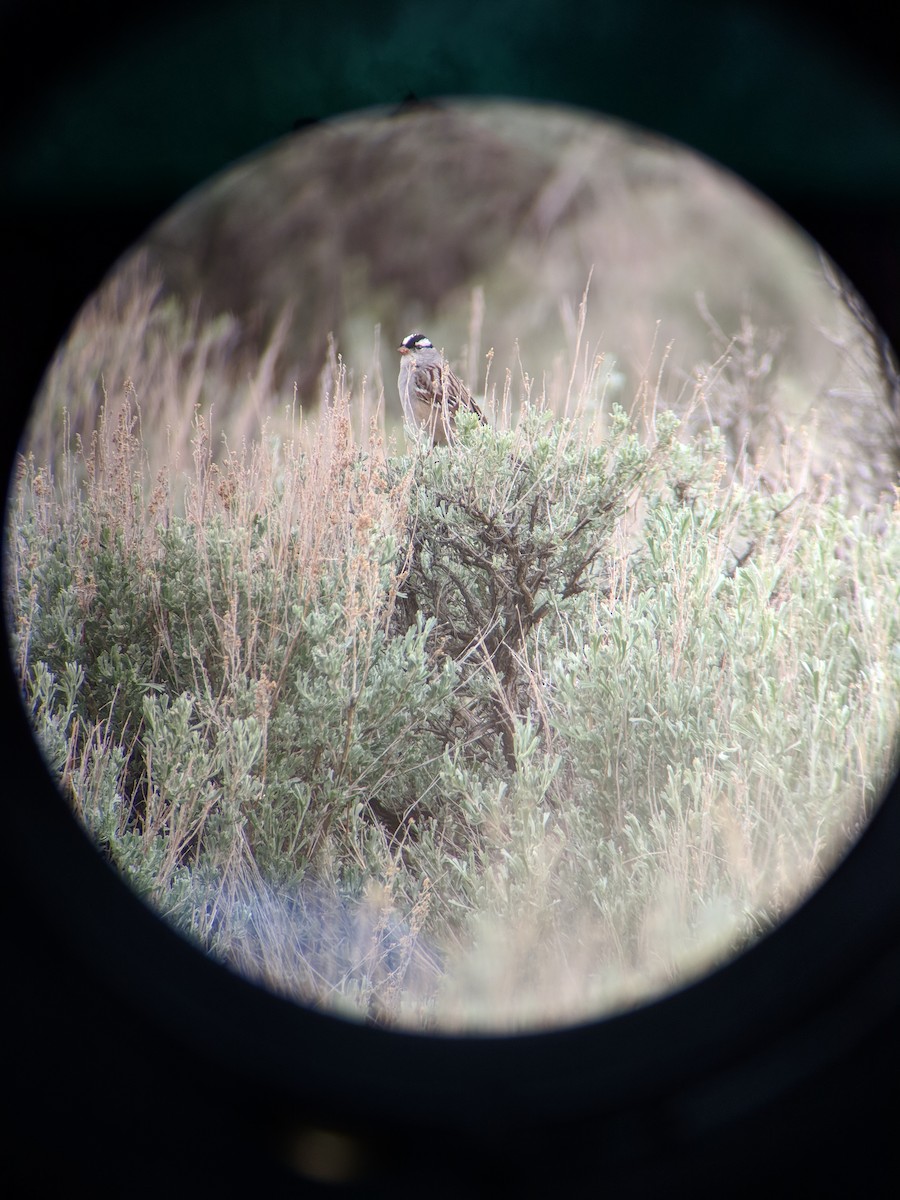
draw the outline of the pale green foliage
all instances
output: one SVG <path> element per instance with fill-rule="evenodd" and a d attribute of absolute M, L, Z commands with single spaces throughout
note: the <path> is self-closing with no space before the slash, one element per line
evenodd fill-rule
<path fill-rule="evenodd" d="M 527 409 L 515 434 L 496 435 L 473 421 L 464 426 L 452 453 L 419 453 L 414 461 L 410 509 L 411 543 L 403 578 L 403 599 L 396 624 L 402 628 L 426 615 L 434 622 L 434 637 L 442 652 L 461 664 L 467 695 L 468 742 L 501 747 L 507 767 L 516 770 L 515 736 L 517 715 L 527 710 L 533 681 L 530 659 L 541 625 L 553 625 L 574 598 L 591 589 L 608 553 L 613 532 L 671 442 L 675 423 L 666 421 L 653 451 L 635 436 L 621 410 L 614 409 L 610 434 L 600 446 L 579 442 L 576 427 L 568 421 L 552 421 L 547 413 Z"/>
<path fill-rule="evenodd" d="M 893 515 L 878 566 L 872 571 L 875 530 L 843 516 L 836 502 L 812 507 L 816 524 L 796 524 L 737 570 L 727 544 L 735 517 L 750 502 L 735 489 L 730 498 L 731 514 L 718 507 L 699 512 L 660 501 L 650 507 L 644 526 L 645 548 L 631 559 L 607 597 L 596 605 L 589 638 L 561 657 L 555 724 L 566 744 L 570 796 L 605 797 L 608 819 L 586 803 L 599 836 L 614 826 L 624 852 L 656 828 L 658 844 L 671 843 L 673 831 L 684 841 L 686 882 L 698 901 L 728 895 L 750 913 L 764 894 L 771 910 L 783 911 L 828 867 L 871 810 L 889 773 L 900 676 L 898 669 L 897 515 Z"/>
<path fill-rule="evenodd" d="M 129 408 L 57 482 L 26 462 L 10 533 L 10 612 L 23 689 L 48 761 L 98 844 L 134 886 L 187 933 L 240 969 L 306 1002 L 416 1025 L 519 1027 L 581 1017 L 638 1000 L 719 960 L 813 886 L 866 818 L 891 770 L 900 683 L 900 516 L 895 508 L 849 517 L 839 502 L 774 496 L 723 481 L 721 445 L 713 435 L 679 442 L 676 420 L 662 413 L 642 439 L 618 410 L 599 444 L 574 424 L 529 408 L 512 433 L 464 422 L 456 446 L 392 457 L 352 443 L 345 411 L 336 401 L 313 435 L 276 451 L 258 444 L 214 467 L 201 420 L 183 512 L 176 512 L 164 478 L 147 495 Z"/>

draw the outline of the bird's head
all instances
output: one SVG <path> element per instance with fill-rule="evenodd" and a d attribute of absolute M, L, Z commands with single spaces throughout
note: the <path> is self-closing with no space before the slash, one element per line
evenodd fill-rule
<path fill-rule="evenodd" d="M 427 336 L 421 333 L 412 333 L 403 338 L 398 348 L 400 355 L 406 355 L 421 350 L 428 350 L 433 349 L 433 344 Z"/>

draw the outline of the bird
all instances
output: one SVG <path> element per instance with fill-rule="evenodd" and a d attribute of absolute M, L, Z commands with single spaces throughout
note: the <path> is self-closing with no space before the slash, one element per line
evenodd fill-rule
<path fill-rule="evenodd" d="M 449 367 L 442 355 L 427 336 L 421 333 L 412 333 L 403 338 L 398 348 L 401 358 L 398 386 L 405 419 L 414 432 L 426 431 L 435 446 L 449 445 L 453 439 L 457 414 L 461 410 L 472 411 L 483 425 L 488 425 L 484 415 L 468 389 Z"/>

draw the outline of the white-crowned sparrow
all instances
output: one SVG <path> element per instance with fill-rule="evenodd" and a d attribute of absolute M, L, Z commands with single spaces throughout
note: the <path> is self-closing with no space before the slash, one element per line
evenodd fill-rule
<path fill-rule="evenodd" d="M 483 425 L 487 424 L 484 415 L 466 387 L 450 369 L 440 353 L 426 336 L 420 333 L 411 333 L 404 338 L 398 348 L 401 358 L 398 386 L 405 419 L 415 431 L 425 430 L 435 445 L 446 445 L 452 440 L 456 415 L 462 408 L 475 413 Z"/>

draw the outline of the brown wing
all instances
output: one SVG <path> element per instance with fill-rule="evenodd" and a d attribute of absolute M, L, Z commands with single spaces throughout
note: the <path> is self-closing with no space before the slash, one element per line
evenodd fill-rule
<path fill-rule="evenodd" d="M 439 405 L 446 403 L 448 415 L 453 418 L 460 408 L 475 412 L 482 424 L 487 424 L 484 414 L 463 383 L 446 367 L 442 368 L 436 365 L 418 365 L 415 370 L 413 378 L 413 386 L 419 399 L 430 405 Z"/>

